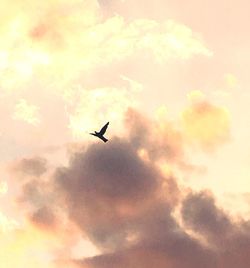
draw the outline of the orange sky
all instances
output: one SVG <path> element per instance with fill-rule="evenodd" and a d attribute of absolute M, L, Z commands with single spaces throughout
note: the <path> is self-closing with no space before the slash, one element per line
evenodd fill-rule
<path fill-rule="evenodd" d="M 100 268 L 124 267 L 133 268 L 150 267 L 169 268 L 189 267 L 196 268 L 205 267 L 214 268 L 249 267 L 250 259 L 247 253 L 250 249 L 249 216 L 250 158 L 248 140 L 250 134 L 249 85 L 248 71 L 250 67 L 249 2 L 242 0 L 220 1 L 176 0 L 138 1 L 126 0 L 54 0 L 50 1 L 18 0 L 2 0 L 0 14 L 0 138 L 0 200 L 0 243 L 1 247 L 0 262 L 5 268 L 61 267 Z M 110 124 L 107 133 L 109 143 L 103 144 L 88 134 L 104 125 L 108 120 Z M 201 257 L 194 258 L 187 249 L 191 249 Z M 246 246 L 241 249 L 241 241 Z M 231 245 L 221 249 L 221 245 Z"/>

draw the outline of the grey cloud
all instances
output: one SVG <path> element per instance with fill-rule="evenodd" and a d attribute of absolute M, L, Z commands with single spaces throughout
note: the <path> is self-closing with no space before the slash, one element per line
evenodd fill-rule
<path fill-rule="evenodd" d="M 123 248 L 118 247 L 116 251 L 108 254 L 103 254 L 99 256 L 76 262 L 79 267 L 98 268 L 128 267 L 129 268 L 153 267 L 166 268 L 198 268 L 202 267 L 211 268 L 234 268 L 236 267 L 245 268 L 249 267 L 250 263 L 249 253 L 250 247 L 250 223 L 244 220 L 237 222 L 233 221 L 223 210 L 218 207 L 212 195 L 205 192 L 190 193 L 184 201 L 182 211 L 184 222 L 195 231 L 209 239 L 209 245 L 206 246 L 198 240 L 187 234 L 176 222 L 171 215 L 171 208 L 168 208 L 168 204 L 160 203 L 154 203 L 155 207 L 137 221 L 137 227 L 140 232 L 139 238 L 134 245 Z"/>
<path fill-rule="evenodd" d="M 37 176 L 41 176 L 43 174 L 47 171 L 47 163 L 46 159 L 39 157 L 35 157 L 31 158 L 26 158 L 22 159 L 14 164 L 11 168 L 11 171 L 15 173 L 20 173 L 23 175 Z"/>
<path fill-rule="evenodd" d="M 52 208 L 46 207 L 48 206 L 43 206 L 35 211 L 30 217 L 32 222 L 37 225 L 43 228 L 49 228 L 49 229 L 53 227 L 53 226 L 55 227 L 57 222 L 56 217 L 54 213 L 51 209 Z"/>
<path fill-rule="evenodd" d="M 183 219 L 188 226 L 200 233 L 204 235 L 210 240 L 215 241 L 222 241 L 226 239 L 232 232 L 233 228 L 233 224 L 230 219 L 223 210 L 217 208 L 213 197 L 205 192 L 198 193 L 193 193 L 189 195 L 184 201 L 182 205 L 182 213 Z"/>
<path fill-rule="evenodd" d="M 174 178 L 163 178 L 161 173 L 156 168 L 153 162 L 145 162 L 138 157 L 135 144 L 115 138 L 108 144 L 94 144 L 85 151 L 75 154 L 70 163 L 69 167 L 58 169 L 56 175 L 56 182 L 65 199 L 71 219 L 76 222 L 86 235 L 107 254 L 77 262 L 80 267 L 102 268 L 123 267 L 137 268 L 142 267 L 178 268 L 185 267 L 190 268 L 203 267 L 210 268 L 215 267 L 217 259 L 211 249 L 206 248 L 198 241 L 192 238 L 183 231 L 171 215 L 174 207 L 167 199 L 161 199 L 159 193 L 163 179 L 167 181 L 170 188 L 172 187 L 172 194 L 177 196 L 180 194 Z M 129 241 L 129 236 L 135 238 Z"/>
<path fill-rule="evenodd" d="M 70 216 L 79 226 L 83 231 L 87 232 L 90 237 L 96 243 L 108 248 L 116 247 L 118 243 L 123 244 L 126 239 L 126 234 L 130 224 L 139 214 L 144 213 L 156 198 L 162 176 L 156 168 L 151 164 L 146 163 L 139 158 L 135 149 L 129 142 L 114 138 L 108 145 L 104 144 L 95 144 L 88 148 L 86 152 L 81 152 L 75 155 L 72 159 L 69 167 L 58 169 L 56 175 L 56 181 L 59 188 L 65 197 Z"/>
<path fill-rule="evenodd" d="M 227 213 L 218 207 L 213 196 L 207 192 L 191 193 L 183 200 L 182 191 L 178 186 L 174 175 L 170 177 L 163 175 L 156 167 L 157 160 L 162 157 L 171 164 L 184 161 L 180 133 L 168 125 L 167 132 L 162 133 L 157 137 L 153 137 L 151 121 L 131 109 L 127 115 L 127 126 L 130 134 L 127 139 L 113 137 L 107 144 L 95 143 L 87 147 L 80 147 L 72 151 L 68 166 L 57 168 L 55 172 L 49 179 L 40 172 L 31 172 L 32 161 L 24 161 L 21 170 L 26 174 L 36 174 L 41 177 L 31 179 L 22 185 L 23 201 L 33 206 L 30 218 L 34 223 L 43 228 L 54 228 L 54 224 L 59 222 L 56 212 L 57 208 L 66 213 L 69 220 L 77 225 L 84 236 L 89 238 L 100 250 L 102 255 L 73 262 L 75 266 L 87 268 L 149 268 L 153 267 L 166 268 L 233 268 L 237 267 L 244 268 L 250 267 L 250 259 L 248 253 L 250 249 L 250 223 L 244 220 L 235 222 Z M 184 225 L 204 238 L 208 242 L 205 247 L 204 243 L 190 235 L 176 221 L 172 214 L 175 210 L 177 204 L 181 206 L 181 214 Z M 145 161 L 138 156 L 138 148 L 145 148 L 150 155 L 149 160 Z"/>
<path fill-rule="evenodd" d="M 237 267 L 246 268 L 250 266 L 250 258 L 248 253 L 250 249 L 250 223 L 244 219 L 233 220 L 227 213 L 217 206 L 214 197 L 206 192 L 202 192 L 198 193 L 192 193 L 187 196 L 182 205 L 182 213 L 184 222 L 196 232 L 202 235 L 207 239 L 211 247 L 215 249 L 218 261 L 218 268 L 225 268 L 223 267 L 231 268 Z"/>
<path fill-rule="evenodd" d="M 139 238 L 135 245 L 131 245 L 123 248 L 118 247 L 116 251 L 112 253 L 106 254 L 92 258 L 86 259 L 78 263 L 79 267 L 83 267 L 80 265 L 88 265 L 92 268 L 116 268 L 114 267 L 143 268 L 157 267 L 162 268 L 198 268 L 203 267 L 208 268 L 212 268 L 216 267 L 217 260 L 216 256 L 212 250 L 204 247 L 199 242 L 188 235 L 182 230 L 171 216 L 167 204 L 157 203 L 147 215 L 144 215 L 134 223 L 140 234 Z"/>
<path fill-rule="evenodd" d="M 216 260 L 211 252 L 204 249 L 188 238 L 182 237 L 179 238 L 175 237 L 172 239 L 166 240 L 148 244 L 141 244 L 123 251 L 99 256 L 83 261 L 82 264 L 88 264 L 94 268 L 113 268 L 117 267 L 126 268 L 149 268 L 153 267 L 166 268 L 198 268 L 202 267 L 207 268 L 212 268 L 216 267 Z"/>

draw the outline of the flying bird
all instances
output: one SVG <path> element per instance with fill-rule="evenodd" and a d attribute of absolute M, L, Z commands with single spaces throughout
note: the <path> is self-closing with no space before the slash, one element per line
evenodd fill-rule
<path fill-rule="evenodd" d="M 99 138 L 104 142 L 105 142 L 105 143 L 109 140 L 107 139 L 103 136 L 105 133 L 109 124 L 109 122 L 105 124 L 99 132 L 95 131 L 95 133 L 90 133 L 90 134 L 95 136 Z"/>

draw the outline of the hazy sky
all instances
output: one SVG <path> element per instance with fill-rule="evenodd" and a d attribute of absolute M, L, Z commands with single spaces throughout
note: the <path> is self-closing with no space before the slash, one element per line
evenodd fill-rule
<path fill-rule="evenodd" d="M 9 268 L 118 268 L 246 268 L 250 267 L 250 206 L 250 146 L 249 71 L 250 67 L 249 2 L 244 0 L 217 1 L 143 0 L 54 0 L 48 1 L 20 0 L 1 1 L 0 13 L 0 247 L 0 267 Z M 111 122 L 106 135 L 110 142 L 104 144 L 88 133 L 102 128 L 107 121 Z"/>

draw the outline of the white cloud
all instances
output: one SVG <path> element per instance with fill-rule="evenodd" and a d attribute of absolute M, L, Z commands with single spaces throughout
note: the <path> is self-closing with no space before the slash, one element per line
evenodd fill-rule
<path fill-rule="evenodd" d="M 66 101 L 68 101 L 69 129 L 70 128 L 75 139 L 80 138 L 86 135 L 86 132 L 90 132 L 100 127 L 108 121 L 115 122 L 117 123 L 112 123 L 110 127 L 113 127 L 113 133 L 118 133 L 122 125 L 123 118 L 126 111 L 129 107 L 134 107 L 139 105 L 137 94 L 139 85 L 140 90 L 142 86 L 137 81 L 129 80 L 129 87 L 122 87 L 118 88 L 112 87 L 106 87 L 89 90 L 83 90 L 81 87 L 70 90 L 66 97 Z"/>
<path fill-rule="evenodd" d="M 137 19 L 128 24 L 124 20 L 122 16 L 116 16 L 109 19 L 103 23 L 90 28 L 85 33 L 81 41 L 83 42 L 83 47 L 89 46 L 89 51 L 82 63 L 88 66 L 110 62 L 114 60 L 119 60 L 138 52 L 146 50 L 153 55 L 156 61 L 161 62 L 165 61 L 171 58 L 176 58 L 187 59 L 195 55 L 211 56 L 212 52 L 204 45 L 202 41 L 195 37 L 191 29 L 184 25 L 173 21 L 174 20 L 168 20 L 163 23 L 147 19 Z"/>
<path fill-rule="evenodd" d="M 84 1 L 91 6 L 87 13 L 85 4 L 75 0 L 71 3 L 56 1 L 54 5 L 42 5 L 38 8 L 42 11 L 36 15 L 34 4 L 30 5 L 26 4 L 23 13 L 18 16 L 11 16 L 6 19 L 0 19 L 6 30 L 0 32 L 4 41 L 0 45 L 0 84 L 3 89 L 17 89 L 36 77 L 39 77 L 40 81 L 57 83 L 58 88 L 78 77 L 82 72 L 96 67 L 125 59 L 138 53 L 146 57 L 151 57 L 161 63 L 169 59 L 174 58 L 186 60 L 196 55 L 211 56 L 212 52 L 208 49 L 202 40 L 186 25 L 170 20 L 163 22 L 147 19 L 136 19 L 128 23 L 122 16 L 116 16 L 103 20 L 98 12 L 98 5 L 88 1 Z"/>
<path fill-rule="evenodd" d="M 16 104 L 14 113 L 12 118 L 16 120 L 24 121 L 25 122 L 32 125 L 37 126 L 40 122 L 38 111 L 39 109 L 37 106 L 30 104 L 29 105 L 25 99 L 20 99 L 17 104 Z"/>
<path fill-rule="evenodd" d="M 4 233 L 11 231 L 19 227 L 19 226 L 18 222 L 12 219 L 10 219 L 1 212 L 0 213 L 0 231 Z"/>

